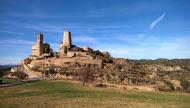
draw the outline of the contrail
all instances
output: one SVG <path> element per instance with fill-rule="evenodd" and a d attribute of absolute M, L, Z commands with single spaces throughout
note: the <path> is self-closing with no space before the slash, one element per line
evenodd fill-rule
<path fill-rule="evenodd" d="M 165 13 L 163 13 L 163 14 L 151 23 L 150 28 L 152 30 L 165 16 Z"/>

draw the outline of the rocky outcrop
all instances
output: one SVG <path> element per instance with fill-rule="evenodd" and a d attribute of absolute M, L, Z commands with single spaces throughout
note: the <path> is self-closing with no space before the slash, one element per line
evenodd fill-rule
<path fill-rule="evenodd" d="M 24 70 L 25 73 L 27 73 L 29 78 L 38 77 L 49 77 L 53 78 L 82 80 L 85 77 L 93 79 L 95 82 L 106 83 L 118 84 L 127 85 L 139 85 L 143 86 L 148 85 L 152 85 L 157 86 L 158 89 L 163 90 L 179 90 L 183 88 L 180 86 L 181 82 L 181 78 L 185 80 L 184 84 L 188 83 L 190 79 L 190 59 L 180 60 L 175 59 L 173 60 L 164 59 L 152 60 L 130 60 L 122 58 L 114 58 L 107 52 L 100 52 L 99 50 L 95 51 L 91 48 L 87 47 L 79 47 L 72 44 L 71 39 L 71 33 L 68 31 L 64 31 L 64 39 L 60 46 L 60 52 L 53 52 L 48 44 L 43 44 L 43 36 L 39 35 L 37 39 L 37 43 L 32 49 L 32 55 L 25 59 L 21 62 L 21 66 Z M 189 85 L 185 88 L 190 88 Z"/>

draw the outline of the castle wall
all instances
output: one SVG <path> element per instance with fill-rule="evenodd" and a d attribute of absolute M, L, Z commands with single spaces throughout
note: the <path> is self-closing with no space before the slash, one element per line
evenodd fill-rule
<path fill-rule="evenodd" d="M 72 58 L 59 59 L 55 59 L 47 60 L 49 59 L 45 60 L 38 60 L 32 61 L 30 65 L 34 68 L 38 67 L 51 66 L 51 65 L 54 66 L 63 66 L 68 63 L 73 63 L 77 62 L 83 64 L 94 64 L 99 65 L 101 64 L 101 60 L 95 60 L 84 57 L 74 57 Z"/>
<path fill-rule="evenodd" d="M 33 45 L 32 48 L 32 55 L 34 56 L 38 56 L 39 52 L 39 49 L 37 45 Z"/>
<path fill-rule="evenodd" d="M 67 47 L 62 44 L 60 46 L 60 54 L 65 55 L 67 52 Z"/>
<path fill-rule="evenodd" d="M 72 51 L 73 52 L 68 52 L 67 55 L 67 57 L 76 57 L 74 56 L 79 57 L 86 57 L 86 52 L 82 52 Z"/>

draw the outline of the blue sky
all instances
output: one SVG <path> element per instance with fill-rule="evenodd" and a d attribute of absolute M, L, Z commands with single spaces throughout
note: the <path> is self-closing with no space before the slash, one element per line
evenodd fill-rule
<path fill-rule="evenodd" d="M 189 46 L 190 38 L 190 1 L 188 0 L 0 0 L 0 64 L 14 64 L 31 54 L 31 46 L 36 43 L 36 36 L 38 32 L 42 32 L 44 36 L 44 41 L 50 44 L 54 51 L 59 51 L 59 44 L 62 40 L 63 36 L 63 31 L 66 29 L 71 31 L 73 44 L 80 46 L 89 46 L 96 50 L 107 51 L 111 53 L 113 57 L 120 57 L 132 59 L 146 59 L 169 58 L 169 59 L 176 58 L 190 58 L 190 44 Z"/>

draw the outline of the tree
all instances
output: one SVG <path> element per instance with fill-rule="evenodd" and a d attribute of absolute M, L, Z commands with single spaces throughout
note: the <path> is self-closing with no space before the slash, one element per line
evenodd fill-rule
<path fill-rule="evenodd" d="M 80 77 L 81 75 L 81 79 L 83 83 L 83 88 L 86 84 L 87 83 L 94 81 L 95 79 L 94 71 L 89 67 L 85 67 L 82 71 Z"/>
<path fill-rule="evenodd" d="M 1 85 L 3 76 L 7 75 L 9 72 L 11 68 L 10 67 L 6 67 L 0 66 L 0 83 Z"/>
<path fill-rule="evenodd" d="M 43 72 L 45 75 L 46 76 L 55 75 L 57 73 L 56 68 L 57 67 L 50 66 L 52 67 L 45 68 L 43 71 Z"/>

